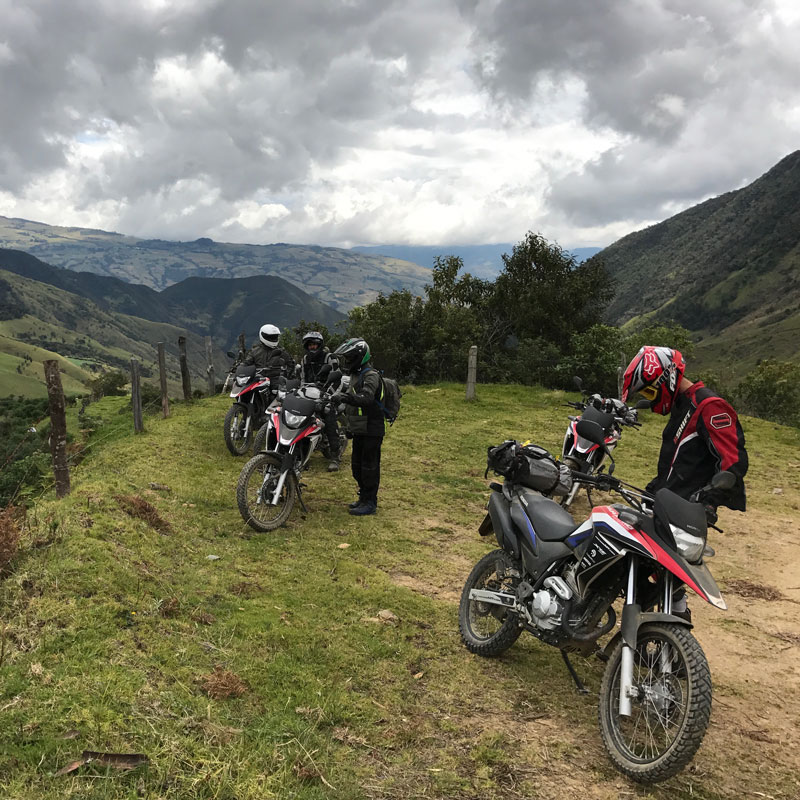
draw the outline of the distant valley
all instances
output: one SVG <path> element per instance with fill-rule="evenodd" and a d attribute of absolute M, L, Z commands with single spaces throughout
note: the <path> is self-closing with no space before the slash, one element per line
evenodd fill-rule
<path fill-rule="evenodd" d="M 82 391 L 82 383 L 92 378 L 96 368 L 128 369 L 131 355 L 139 357 L 145 378 L 156 373 L 155 344 L 164 340 L 171 379 L 176 383 L 179 376 L 177 338 L 186 336 L 189 363 L 199 388 L 204 388 L 206 362 L 204 336 L 210 335 L 214 344 L 214 367 L 221 376 L 230 362 L 223 352 L 234 347 L 239 333 L 244 331 L 249 346 L 255 341 L 259 327 L 267 320 L 287 329 L 302 320 L 316 321 L 333 329 L 345 316 L 277 276 L 230 279 L 190 278 L 161 292 L 114 278 L 56 268 L 20 251 L 0 249 L 0 394 L 43 394 L 41 362 L 58 354 L 65 369 L 65 389 L 72 393 Z"/>
<path fill-rule="evenodd" d="M 274 275 L 290 282 L 306 293 L 343 312 L 371 301 L 381 292 L 388 295 L 392 290 L 406 288 L 419 295 L 430 278 L 430 269 L 394 257 L 365 254 L 346 249 L 286 244 L 257 245 L 221 243 L 203 238 L 190 242 L 146 240 L 98 230 L 52 226 L 26 220 L 0 217 L 0 246 L 29 253 L 49 264 L 71 270 L 88 272 L 146 286 L 159 291 L 191 277 L 227 279 Z"/>

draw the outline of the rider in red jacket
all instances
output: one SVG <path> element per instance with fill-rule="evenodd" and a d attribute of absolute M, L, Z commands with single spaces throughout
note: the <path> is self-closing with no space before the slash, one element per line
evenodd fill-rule
<path fill-rule="evenodd" d="M 736 484 L 730 490 L 713 490 L 705 495 L 707 512 L 712 525 L 716 520 L 716 507 L 721 504 L 741 512 L 745 510 L 746 502 L 743 478 L 747 472 L 748 462 L 744 434 L 735 411 L 730 404 L 700 382 L 692 382 L 684 376 L 685 362 L 680 352 L 666 347 L 644 346 L 640 350 L 625 370 L 621 400 L 627 403 L 637 391 L 650 401 L 653 412 L 671 415 L 663 433 L 656 477 L 646 487 L 651 494 L 665 487 L 685 498 L 709 484 L 713 475 L 720 471 L 731 471 L 736 477 Z M 675 598 L 674 611 L 691 620 L 690 612 L 686 609 L 683 593 Z"/>
<path fill-rule="evenodd" d="M 652 493 L 664 487 L 686 498 L 709 483 L 714 474 L 720 471 L 730 471 L 738 478 L 733 488 L 725 491 L 716 490 L 707 496 L 706 503 L 711 506 L 724 505 L 744 512 L 746 503 L 743 479 L 748 467 L 744 435 L 736 413 L 730 404 L 699 381 L 694 383 L 684 376 L 685 362 L 679 351 L 664 347 L 645 346 L 638 352 L 625 371 L 621 400 L 627 403 L 636 391 L 650 401 L 653 412 L 671 415 L 663 433 L 657 475 L 646 488 Z"/>

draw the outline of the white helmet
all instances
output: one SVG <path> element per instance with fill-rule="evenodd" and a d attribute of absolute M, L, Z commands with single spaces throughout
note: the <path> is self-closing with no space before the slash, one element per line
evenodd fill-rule
<path fill-rule="evenodd" d="M 272 348 L 277 346 L 280 335 L 280 330 L 277 326 L 270 324 L 265 324 L 260 328 L 259 335 L 259 339 L 265 347 Z"/>

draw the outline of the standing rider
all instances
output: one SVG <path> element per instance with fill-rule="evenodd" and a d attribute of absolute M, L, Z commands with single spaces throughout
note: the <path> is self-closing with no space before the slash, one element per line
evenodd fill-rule
<path fill-rule="evenodd" d="M 281 331 L 276 325 L 266 324 L 259 329 L 259 341 L 251 349 L 244 360 L 243 365 L 254 365 L 258 368 L 265 370 L 266 376 L 272 379 L 289 374 L 294 370 L 295 363 L 293 357 L 284 349 L 278 346 Z"/>
<path fill-rule="evenodd" d="M 324 345 L 324 339 L 321 333 L 317 331 L 309 331 L 303 337 L 302 342 L 305 352 L 301 364 L 301 375 L 303 383 L 325 383 L 332 370 L 338 366 L 338 362 Z M 339 429 L 335 409 L 329 407 L 323 414 L 325 425 L 325 433 L 328 443 L 330 457 L 328 472 L 334 472 L 339 470 L 341 453 Z"/>
<path fill-rule="evenodd" d="M 362 338 L 350 338 L 334 352 L 345 372 L 351 376 L 348 391 L 333 398 L 347 404 L 346 414 L 347 424 L 353 443 L 351 466 L 353 476 L 358 486 L 359 499 L 349 505 L 349 513 L 356 516 L 376 514 L 380 474 L 381 450 L 385 429 L 385 416 L 380 405 L 383 395 L 383 383 L 380 373 L 369 364 L 371 356 L 369 345 Z"/>
<path fill-rule="evenodd" d="M 744 477 L 749 467 L 744 434 L 736 413 L 730 404 L 699 381 L 693 382 L 684 376 L 685 362 L 680 351 L 665 347 L 643 346 L 625 370 L 621 400 L 626 404 L 637 391 L 649 400 L 653 412 L 671 416 L 663 432 L 656 477 L 646 487 L 651 494 L 665 487 L 686 499 L 709 483 L 718 471 L 730 471 L 737 479 L 732 489 L 712 489 L 704 497 L 709 522 L 716 522 L 716 507 L 722 505 L 744 512 L 746 504 Z M 685 606 L 685 593 L 676 594 L 672 612 L 691 620 L 691 614 Z"/>

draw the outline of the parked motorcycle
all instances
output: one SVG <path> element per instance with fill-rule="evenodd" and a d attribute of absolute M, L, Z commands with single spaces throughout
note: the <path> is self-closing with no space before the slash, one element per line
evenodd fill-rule
<path fill-rule="evenodd" d="M 268 413 L 266 422 L 260 427 L 253 440 L 253 455 L 269 450 L 276 450 L 277 439 L 272 414 Z M 298 389 L 302 384 L 298 377 L 287 381 L 282 378 L 279 384 L 274 405 L 280 405 L 288 392 Z M 339 426 L 339 444 L 338 455 L 341 456 L 345 452 L 348 442 L 343 426 Z M 327 438 L 323 436 L 318 448 L 325 459 L 331 460 L 332 456 Z M 345 376 L 340 379 L 338 391 L 345 391 L 349 382 L 349 376 Z M 325 391 L 330 388 L 330 383 L 327 379 L 325 383 L 306 384 L 310 386 L 315 386 L 321 391 Z"/>
<path fill-rule="evenodd" d="M 578 525 L 559 504 L 542 492 L 538 471 L 519 467 L 520 458 L 488 465 L 505 476 L 504 484 L 492 483 L 487 515 L 478 529 L 482 536 L 494 535 L 500 547 L 487 554 L 473 568 L 463 588 L 459 610 L 461 639 L 471 652 L 488 657 L 501 655 L 525 631 L 559 649 L 578 690 L 586 691 L 567 653 L 597 654 L 607 661 L 599 694 L 599 718 L 602 740 L 616 768 L 635 781 L 652 784 L 675 775 L 692 759 L 706 733 L 711 709 L 711 678 L 706 656 L 691 632 L 691 623 L 671 613 L 673 593 L 685 584 L 706 601 L 723 610 L 727 607 L 704 559 L 714 554 L 706 544 L 708 523 L 702 498 L 712 488 L 731 488 L 736 478 L 729 472 L 720 473 L 689 501 L 664 488 L 653 496 L 608 474 L 572 474 L 575 480 L 603 491 L 616 491 L 628 504 L 594 507 L 588 519 Z M 579 436 L 605 447 L 605 431 L 596 423 L 582 419 L 577 426 Z M 601 652 L 597 641 L 615 627 L 617 615 L 612 604 L 623 596 L 621 628 Z"/>
<path fill-rule="evenodd" d="M 290 515 L 296 501 L 307 511 L 302 498 L 300 477 L 323 436 L 325 422 L 321 415 L 336 390 L 341 374 L 337 377 L 332 372 L 328 387 L 324 391 L 312 383 L 286 392 L 285 396 L 271 414 L 271 423 L 275 438 L 275 448 L 258 453 L 245 464 L 239 477 L 236 491 L 237 503 L 241 516 L 250 527 L 260 532 L 271 531 L 284 524 Z"/>
<path fill-rule="evenodd" d="M 265 375 L 265 371 L 252 365 L 246 366 L 240 364 L 236 368 L 230 395 L 234 401 L 226 414 L 224 424 L 224 437 L 226 445 L 233 455 L 244 455 L 250 447 L 255 432 L 266 420 L 267 410 L 274 398 L 271 379 Z"/>
<path fill-rule="evenodd" d="M 603 399 L 598 395 L 593 395 L 584 400 L 576 402 L 568 401 L 567 405 L 581 412 L 580 416 L 569 415 L 569 423 L 563 440 L 561 460 L 573 470 L 588 474 L 600 472 L 608 454 L 612 453 L 621 437 L 623 427 L 640 427 L 636 408 L 630 408 L 617 399 Z M 600 425 L 604 433 L 603 447 L 582 437 L 577 432 L 578 420 L 589 420 Z M 575 482 L 569 493 L 561 498 L 561 503 L 566 509 L 572 504 L 583 484 Z M 579 390 L 582 390 L 582 381 L 576 376 L 573 380 Z M 591 506 L 590 488 L 586 487 L 588 497 Z"/>

